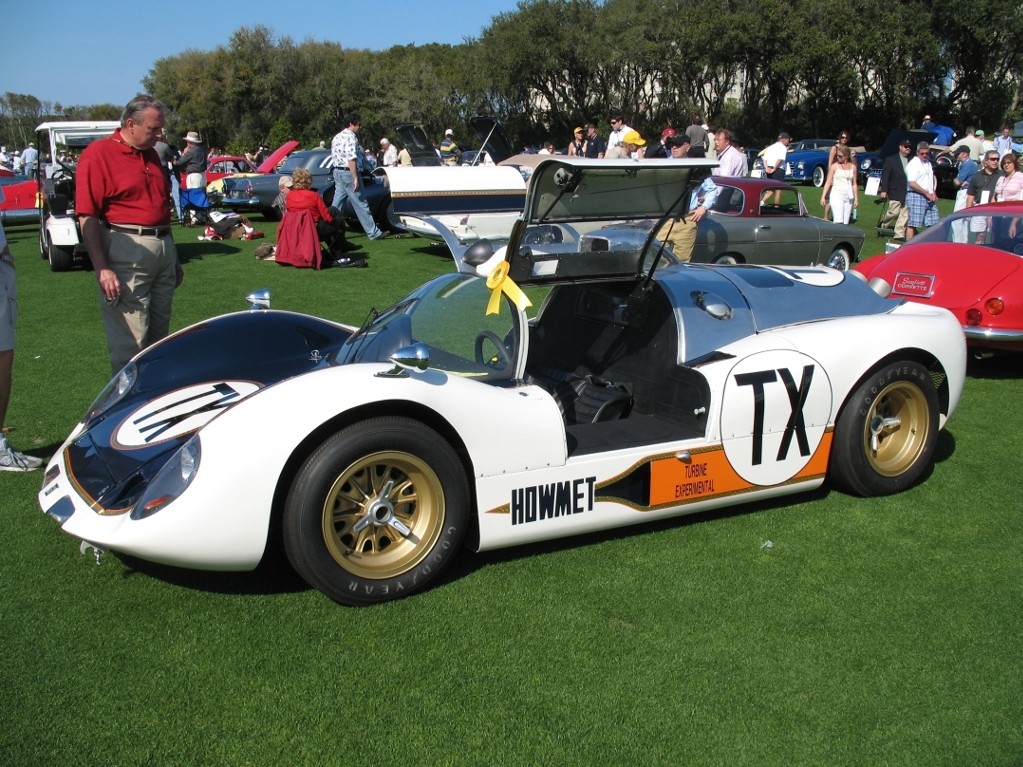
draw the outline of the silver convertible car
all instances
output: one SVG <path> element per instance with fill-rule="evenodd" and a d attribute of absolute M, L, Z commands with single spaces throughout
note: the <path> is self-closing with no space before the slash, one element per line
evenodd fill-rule
<path fill-rule="evenodd" d="M 713 163 L 703 160 L 641 162 L 552 158 L 536 166 L 521 215 L 505 243 L 479 241 L 459 254 L 459 271 L 435 278 L 357 328 L 295 312 L 264 309 L 216 317 L 180 331 L 139 354 L 107 385 L 50 461 L 38 498 L 44 512 L 84 545 L 186 568 L 252 570 L 276 542 L 305 581 L 341 604 L 366 606 L 426 589 L 463 549 L 479 551 L 583 534 L 813 490 L 827 481 L 846 492 L 877 497 L 905 489 L 927 476 L 940 431 L 958 406 L 965 376 L 965 345 L 959 322 L 945 309 L 883 298 L 855 274 L 824 267 L 714 266 L 674 263 L 650 234 L 631 239 L 599 236 L 675 210 Z"/>

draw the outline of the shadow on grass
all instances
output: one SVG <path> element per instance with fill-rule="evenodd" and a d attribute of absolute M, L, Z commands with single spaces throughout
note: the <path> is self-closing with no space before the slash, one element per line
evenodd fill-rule
<path fill-rule="evenodd" d="M 644 523 L 624 528 L 592 533 L 480 553 L 464 550 L 429 588 L 460 580 L 485 567 L 551 553 L 683 527 L 693 524 L 703 524 L 740 515 L 761 512 L 791 505 L 793 496 L 755 502 L 732 507 Z M 255 570 L 239 572 L 217 572 L 193 570 L 151 562 L 123 554 L 114 554 L 125 566 L 124 578 L 143 575 L 183 588 L 229 595 L 266 595 L 298 593 L 313 589 L 291 567 L 279 542 L 271 542 L 263 560 Z M 828 496 L 829 490 L 826 486 L 797 496 L 800 501 L 820 500 Z"/>
<path fill-rule="evenodd" d="M 763 513 L 800 503 L 820 501 L 828 497 L 833 490 L 827 482 L 821 487 L 801 494 L 738 504 L 731 507 L 694 513 L 618 528 L 479 553 L 464 550 L 429 588 L 434 588 L 461 580 L 484 568 L 553 553 L 682 528 L 697 524 L 708 524 L 742 515 Z M 312 589 L 290 566 L 279 540 L 273 537 L 263 560 L 255 570 L 243 572 L 218 572 L 196 571 L 149 562 L 124 555 L 117 555 L 126 567 L 125 578 L 141 574 L 184 588 L 233 595 L 265 595 L 298 593 Z M 938 464 L 951 457 L 955 451 L 956 440 L 948 431 L 941 431 L 937 441 L 933 463 Z M 932 463 L 918 482 L 926 482 L 933 471 Z"/>
<path fill-rule="evenodd" d="M 312 588 L 294 571 L 282 553 L 271 551 L 253 571 L 224 572 L 192 570 L 151 562 L 122 554 L 115 554 L 126 568 L 123 578 L 129 578 L 139 575 L 151 577 L 182 588 L 228 595 L 265 595 L 299 593 Z"/>
<path fill-rule="evenodd" d="M 760 513 L 789 506 L 796 502 L 809 502 L 822 500 L 828 496 L 832 489 L 827 484 L 815 490 L 778 498 L 738 504 L 734 506 L 642 523 L 626 527 L 574 536 L 479 553 L 471 553 L 458 557 L 436 582 L 437 586 L 464 578 L 484 567 L 612 541 L 625 540 L 640 536 L 687 527 L 696 524 L 700 525 L 744 515 Z"/>
<path fill-rule="evenodd" d="M 209 256 L 235 255 L 241 252 L 241 248 L 231 245 L 229 240 L 225 241 L 199 241 L 197 238 L 195 242 L 175 242 L 179 260 L 183 265 L 193 260 L 201 261 L 204 257 Z"/>

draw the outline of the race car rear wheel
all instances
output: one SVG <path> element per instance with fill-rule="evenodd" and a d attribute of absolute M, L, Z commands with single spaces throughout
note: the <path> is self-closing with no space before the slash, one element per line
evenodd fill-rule
<path fill-rule="evenodd" d="M 289 561 L 306 581 L 338 603 L 360 605 L 387 601 L 419 591 L 431 583 L 458 553 L 469 523 L 469 493 L 466 475 L 457 456 L 442 436 L 415 420 L 400 418 L 376 418 L 350 426 L 324 442 L 302 465 L 288 495 L 284 513 L 284 544 Z"/>
<path fill-rule="evenodd" d="M 926 368 L 916 362 L 902 361 L 883 366 L 864 380 L 847 401 L 836 424 L 830 470 L 832 480 L 840 489 L 862 496 L 886 495 L 904 490 L 916 482 L 931 463 L 938 434 L 938 399 L 935 386 Z"/>

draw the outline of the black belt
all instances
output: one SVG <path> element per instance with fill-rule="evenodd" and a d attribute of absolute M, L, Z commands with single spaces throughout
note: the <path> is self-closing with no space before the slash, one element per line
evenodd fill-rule
<path fill-rule="evenodd" d="M 168 236 L 171 232 L 171 227 L 144 227 L 132 225 L 127 225 L 108 223 L 105 225 L 113 231 L 140 236 L 145 236 L 161 238 Z"/>

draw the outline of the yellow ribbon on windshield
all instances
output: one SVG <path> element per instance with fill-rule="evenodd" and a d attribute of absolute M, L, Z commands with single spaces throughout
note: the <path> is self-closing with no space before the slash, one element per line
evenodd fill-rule
<path fill-rule="evenodd" d="M 523 291 L 508 277 L 509 265 L 508 261 L 501 261 L 487 277 L 487 286 L 492 291 L 486 310 L 486 315 L 499 314 L 500 306 L 500 298 L 502 291 L 521 311 L 532 305 Z"/>

